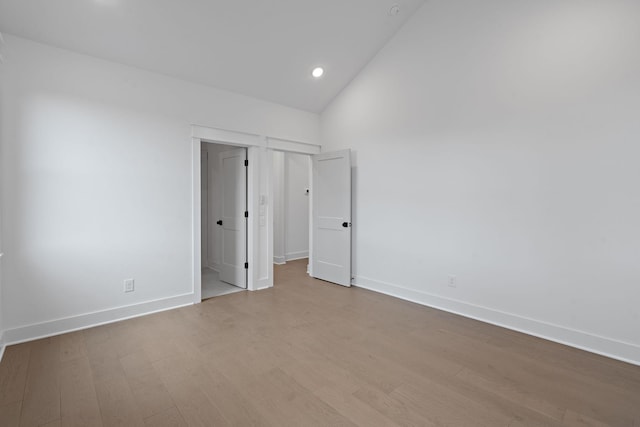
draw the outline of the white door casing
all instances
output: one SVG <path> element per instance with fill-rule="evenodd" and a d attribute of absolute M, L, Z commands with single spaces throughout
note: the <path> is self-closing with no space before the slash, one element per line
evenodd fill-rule
<path fill-rule="evenodd" d="M 221 216 L 216 225 L 222 228 L 221 237 L 222 244 L 220 280 L 245 289 L 247 288 L 247 271 L 245 267 L 247 260 L 247 219 L 245 215 L 247 208 L 247 170 L 245 164 L 247 157 L 245 147 L 219 153 L 221 189 Z"/>
<path fill-rule="evenodd" d="M 249 163 L 247 170 L 247 206 L 249 211 L 247 241 L 249 266 L 248 270 L 247 289 L 252 290 L 264 289 L 273 286 L 273 228 L 271 219 L 273 214 L 272 195 L 272 175 L 270 154 L 272 150 L 286 151 L 311 155 L 321 152 L 319 144 L 293 140 L 286 140 L 270 135 L 259 135 L 248 132 L 191 124 L 192 182 L 192 234 L 191 263 L 193 294 L 193 303 L 199 304 L 201 300 L 201 174 L 201 143 L 204 142 L 242 147 L 247 147 Z M 214 218 L 211 227 L 216 227 Z"/>
<path fill-rule="evenodd" d="M 350 149 L 334 152 L 317 154 L 312 156 L 312 190 L 313 194 L 312 209 L 312 273 L 313 277 L 345 286 L 351 286 L 351 172 Z"/>

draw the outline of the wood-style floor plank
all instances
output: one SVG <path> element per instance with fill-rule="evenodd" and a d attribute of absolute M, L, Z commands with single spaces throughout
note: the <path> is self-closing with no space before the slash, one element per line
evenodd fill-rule
<path fill-rule="evenodd" d="M 0 426 L 9 427 L 15 427 L 19 426 L 20 414 L 22 405 L 22 401 L 18 399 L 18 401 L 0 406 Z"/>
<path fill-rule="evenodd" d="M 31 343 L 31 352 L 21 412 L 20 427 L 40 426 L 60 419 L 60 398 L 59 375 L 60 364 L 59 359 L 59 342 L 56 336 L 35 341 Z"/>
<path fill-rule="evenodd" d="M 62 426 L 102 426 L 101 416 L 95 388 L 92 375 L 90 363 L 86 357 L 80 357 L 63 362 L 60 371 L 60 398 L 61 416 L 60 421 Z"/>
<path fill-rule="evenodd" d="M 3 356 L 2 363 L 0 363 L 0 406 L 21 401 L 24 395 L 31 349 L 31 344 L 23 344 L 18 346 L 11 346 L 6 349 Z"/>
<path fill-rule="evenodd" d="M 305 273 L 306 259 L 275 267 L 276 287 L 264 291 L 238 293 L 210 299 L 200 304 L 9 347 L 0 365 L 0 426 L 327 426 L 471 426 L 547 427 L 588 426 L 640 427 L 640 367 L 631 365 L 498 327 L 357 288 L 346 288 L 311 279 Z"/>
<path fill-rule="evenodd" d="M 150 417 L 145 420 L 145 424 L 149 427 L 186 427 L 187 425 L 184 419 L 180 413 L 175 406 L 165 410 L 162 412 Z"/>
<path fill-rule="evenodd" d="M 169 409 L 175 405 L 160 376 L 155 369 L 144 351 L 139 351 L 120 358 L 123 369 L 136 403 L 137 408 L 143 419 L 145 419 Z"/>

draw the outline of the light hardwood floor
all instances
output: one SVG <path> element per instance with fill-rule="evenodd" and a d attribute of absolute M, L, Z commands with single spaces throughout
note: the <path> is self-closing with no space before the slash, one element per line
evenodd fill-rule
<path fill-rule="evenodd" d="M 276 267 L 276 286 L 270 290 L 237 293 L 207 300 L 202 304 L 9 347 L 0 366 L 0 426 L 116 426 L 246 426 L 257 425 L 280 426 L 602 426 L 640 427 L 640 368 L 532 337 L 357 288 L 345 288 L 305 277 L 306 259 Z"/>

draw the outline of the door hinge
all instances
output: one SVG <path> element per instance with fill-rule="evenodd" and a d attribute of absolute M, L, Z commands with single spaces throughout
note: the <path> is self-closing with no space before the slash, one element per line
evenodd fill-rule
<path fill-rule="evenodd" d="M 246 158 L 244 161 L 244 166 L 247 167 L 249 163 L 249 162 Z"/>
<path fill-rule="evenodd" d="M 248 269 L 249 265 L 248 262 L 245 262 L 244 267 L 246 269 Z"/>
<path fill-rule="evenodd" d="M 244 216 L 246 218 L 250 217 L 249 216 L 249 215 L 248 211 L 245 211 Z"/>

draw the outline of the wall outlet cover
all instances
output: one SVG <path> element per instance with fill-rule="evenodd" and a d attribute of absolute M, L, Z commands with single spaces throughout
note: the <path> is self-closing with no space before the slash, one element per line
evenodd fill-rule
<path fill-rule="evenodd" d="M 447 285 L 454 288 L 457 287 L 457 276 L 453 275 L 449 275 Z"/>

